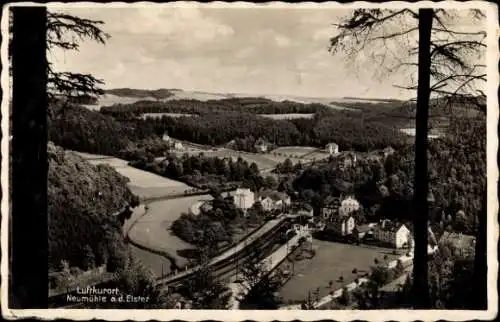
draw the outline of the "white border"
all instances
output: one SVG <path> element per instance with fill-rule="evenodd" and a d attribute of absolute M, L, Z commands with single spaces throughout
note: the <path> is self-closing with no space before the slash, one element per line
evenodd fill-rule
<path fill-rule="evenodd" d="M 138 2 L 133 4 L 118 2 L 105 4 L 89 2 L 71 3 L 52 2 L 47 7 L 139 7 L 143 6 L 166 7 L 214 7 L 251 8 L 265 6 L 275 8 L 326 8 L 349 9 L 362 7 L 367 8 L 419 8 L 423 7 L 464 9 L 473 7 L 483 9 L 487 14 L 487 24 L 488 28 L 487 41 L 488 50 L 487 55 L 487 109 L 487 171 L 488 185 L 487 189 L 488 203 L 487 228 L 488 234 L 488 311 L 454 310 L 348 310 L 339 311 L 319 310 L 310 311 L 302 310 L 252 311 L 240 310 L 233 311 L 217 310 L 80 310 L 63 309 L 11 310 L 7 308 L 8 298 L 8 228 L 9 206 L 6 196 L 9 188 L 8 176 L 9 132 L 9 87 L 8 70 L 2 69 L 1 80 L 2 88 L 7 89 L 2 100 L 2 132 L 1 151 L 3 156 L 1 167 L 2 198 L 1 245 L 2 254 L 1 261 L 1 308 L 3 317 L 10 319 L 33 317 L 44 319 L 62 318 L 75 320 L 102 319 L 111 321 L 130 320 L 144 321 L 152 319 L 163 320 L 179 319 L 188 321 L 213 320 L 231 321 L 252 320 L 298 320 L 310 321 L 322 319 L 333 319 L 339 321 L 361 320 L 372 321 L 386 321 L 390 320 L 405 321 L 423 320 L 428 321 L 444 320 L 463 321 L 475 319 L 490 320 L 496 317 L 498 309 L 497 279 L 498 273 L 497 248 L 498 236 L 498 207 L 497 192 L 498 170 L 496 160 L 496 155 L 498 148 L 497 125 L 499 113 L 497 91 L 499 84 L 498 64 L 499 58 L 498 35 L 498 8 L 492 3 L 481 1 L 458 2 L 454 1 L 432 2 L 426 1 L 411 3 L 397 1 L 382 3 L 354 2 L 347 4 L 341 4 L 333 2 L 321 3 L 304 2 L 296 4 L 273 2 L 261 4 L 238 2 L 233 3 L 215 2 L 208 3 L 180 2 L 161 4 L 146 2 Z M 46 5 L 32 2 L 20 2 L 3 7 L 1 28 L 2 32 L 2 39 L 8 39 L 7 9 L 11 6 L 35 6 Z M 7 44 L 4 40 L 1 45 L 2 66 L 7 66 L 8 62 Z"/>

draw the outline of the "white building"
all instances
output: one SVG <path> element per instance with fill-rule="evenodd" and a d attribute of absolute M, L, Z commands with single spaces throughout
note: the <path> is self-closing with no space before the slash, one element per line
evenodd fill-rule
<path fill-rule="evenodd" d="M 347 216 L 360 209 L 360 205 L 358 201 L 354 198 L 350 196 L 345 199 L 341 201 L 341 204 L 339 208 L 339 215 L 342 216 Z"/>
<path fill-rule="evenodd" d="M 330 143 L 326 145 L 325 149 L 330 155 L 334 155 L 339 153 L 339 148 L 337 144 L 335 143 Z"/>
<path fill-rule="evenodd" d="M 411 234 L 409 229 L 403 224 L 394 224 L 389 220 L 385 220 L 373 230 L 373 237 L 377 240 L 391 245 L 396 248 L 400 248 L 409 247 L 411 242 Z"/>
<path fill-rule="evenodd" d="M 268 152 L 269 148 L 269 144 L 263 139 L 258 139 L 255 144 L 254 147 L 256 151 L 260 153 L 264 153 Z"/>
<path fill-rule="evenodd" d="M 239 188 L 234 192 L 233 199 L 234 203 L 236 207 L 243 210 L 247 210 L 253 206 L 255 202 L 255 198 L 254 193 L 249 189 Z"/>
<path fill-rule="evenodd" d="M 165 132 L 162 137 L 162 140 L 168 143 L 172 142 L 171 141 L 171 138 L 169 136 L 167 132 Z"/>

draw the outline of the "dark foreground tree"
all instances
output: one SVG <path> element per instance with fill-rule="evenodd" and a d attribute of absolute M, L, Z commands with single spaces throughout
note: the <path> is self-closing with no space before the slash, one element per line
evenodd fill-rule
<path fill-rule="evenodd" d="M 482 111 L 486 110 L 484 93 L 480 87 L 486 80 L 485 65 L 477 62 L 484 58 L 485 40 L 486 33 L 482 30 L 471 30 L 476 26 L 481 26 L 485 17 L 481 10 L 467 10 L 421 9 L 417 12 L 407 8 L 401 10 L 357 9 L 341 23 L 337 25 L 338 34 L 331 39 L 331 52 L 335 53 L 340 50 L 353 58 L 362 52 L 366 54 L 371 51 L 371 58 L 381 66 L 385 66 L 389 72 L 404 71 L 410 73 L 412 68 L 418 66 L 418 81 L 402 88 L 417 90 L 415 154 L 414 210 L 415 240 L 414 281 L 413 285 L 415 306 L 419 308 L 426 308 L 430 307 L 428 290 L 427 269 L 427 232 L 428 210 L 427 202 L 428 188 L 427 155 L 429 101 L 431 93 L 439 94 L 445 99 L 437 104 L 452 107 L 457 102 Z M 457 29 L 457 23 L 464 15 L 476 24 L 468 30 Z M 418 47 L 413 46 L 414 42 L 418 42 Z M 418 60 L 413 59 L 418 54 Z M 414 34 L 418 31 L 418 37 Z"/>
<path fill-rule="evenodd" d="M 104 44 L 110 36 L 102 31 L 99 26 L 103 24 L 103 21 L 93 20 L 78 17 L 62 13 L 54 12 L 47 12 L 47 48 L 49 52 L 57 48 L 63 50 L 79 50 L 80 42 L 86 40 L 92 40 Z M 104 85 L 103 81 L 98 79 L 91 75 L 67 71 L 56 71 L 50 62 L 47 64 L 48 79 L 47 86 L 49 97 L 62 97 L 68 99 L 86 97 L 94 98 L 98 95 L 103 94 L 103 90 L 98 86 Z"/>
<path fill-rule="evenodd" d="M 45 7 L 13 7 L 12 12 L 12 40 L 10 48 L 13 83 L 12 96 L 12 115 L 11 132 L 12 136 L 11 147 L 11 214 L 9 222 L 10 226 L 10 256 L 14 253 L 10 262 L 9 306 L 14 309 L 43 308 L 47 301 L 47 233 L 45 228 L 47 223 L 47 200 L 46 195 L 47 169 L 46 146 L 47 142 L 46 113 L 46 85 L 47 81 L 46 64 L 46 46 L 45 33 L 47 17 Z"/>

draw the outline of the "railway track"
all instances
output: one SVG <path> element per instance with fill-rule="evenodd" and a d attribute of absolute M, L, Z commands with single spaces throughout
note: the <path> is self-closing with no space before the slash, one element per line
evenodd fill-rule
<path fill-rule="evenodd" d="M 250 234 L 243 243 L 243 246 L 239 245 L 240 249 L 238 249 L 232 254 L 224 256 L 224 254 L 215 257 L 209 265 L 213 268 L 216 279 L 224 280 L 234 276 L 237 271 L 243 267 L 246 262 L 255 257 L 264 258 L 273 251 L 273 246 L 279 242 L 279 240 L 291 225 L 291 218 L 281 218 L 277 224 L 257 238 L 252 238 L 257 232 Z M 192 276 L 196 271 L 196 267 L 190 269 L 186 272 L 182 272 L 174 276 L 157 278 L 156 285 L 161 286 L 176 288 L 182 285 L 184 281 Z M 76 290 L 71 292 L 66 293 L 55 296 L 49 298 L 49 308 L 63 308 L 72 309 L 84 307 L 83 303 L 67 303 L 66 296 L 76 295 Z M 101 288 L 114 287 L 113 281 L 106 282 L 93 285 L 97 288 Z"/>
<path fill-rule="evenodd" d="M 286 218 L 284 218 L 271 229 L 258 238 L 254 239 L 248 238 L 245 240 L 244 245 L 241 250 L 235 251 L 233 254 L 214 258 L 208 265 L 216 272 L 226 269 L 227 271 L 232 264 L 236 265 L 241 262 L 249 259 L 251 254 L 255 254 L 257 252 L 264 253 L 268 250 L 264 249 L 269 246 L 271 242 L 275 243 L 290 226 L 290 221 Z M 157 285 L 162 286 L 167 286 L 172 287 L 181 284 L 186 279 L 192 276 L 197 271 L 196 267 L 190 269 L 187 271 L 171 277 L 163 278 L 157 280 Z"/>

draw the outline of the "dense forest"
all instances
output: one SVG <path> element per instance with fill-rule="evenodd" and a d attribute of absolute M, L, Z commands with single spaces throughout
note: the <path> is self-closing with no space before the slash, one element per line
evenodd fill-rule
<path fill-rule="evenodd" d="M 260 98 L 253 99 L 249 98 L 241 99 L 228 99 L 207 101 L 187 100 L 180 100 L 165 102 L 140 101 L 133 104 L 108 106 L 101 109 L 102 114 L 114 116 L 118 120 L 129 121 L 134 120 L 143 113 L 177 113 L 201 115 L 197 118 L 189 116 L 179 117 L 170 117 L 166 115 L 159 117 L 148 117 L 143 121 L 153 126 L 156 133 L 160 134 L 167 131 L 172 137 L 201 144 L 216 146 L 225 144 L 233 140 L 239 142 L 232 147 L 247 151 L 254 152 L 254 144 L 257 139 L 261 138 L 273 145 L 284 146 L 322 146 L 333 141 L 339 144 L 340 148 L 344 150 L 351 149 L 363 151 L 389 146 L 398 147 L 404 144 L 407 136 L 394 127 L 379 120 L 372 120 L 363 118 L 358 111 L 337 111 L 320 104 L 306 104 L 288 101 L 276 102 Z M 290 120 L 276 120 L 263 117 L 258 114 L 287 114 L 290 113 L 314 113 L 313 119 L 301 118 Z"/>
<path fill-rule="evenodd" d="M 275 180 L 264 178 L 259 174 L 258 166 L 254 163 L 250 164 L 241 158 L 235 160 L 204 156 L 202 153 L 197 156 L 190 156 L 186 154 L 179 157 L 174 154 L 170 154 L 163 160 L 156 160 L 152 158 L 141 157 L 130 162 L 131 166 L 161 175 L 166 177 L 184 182 L 189 185 L 202 189 L 225 189 L 242 185 L 251 189 L 258 190 L 264 187 L 272 187 L 276 184 Z"/>
<path fill-rule="evenodd" d="M 214 111 L 209 110 L 201 117 L 167 117 L 142 119 L 126 113 L 90 111 L 82 107 L 70 104 L 51 104 L 49 122 L 49 136 L 54 143 L 63 147 L 84 152 L 117 156 L 135 149 L 130 146 L 142 141 L 148 141 L 149 146 L 154 138 L 158 138 L 167 131 L 171 137 L 196 143 L 217 146 L 229 144 L 231 148 L 255 153 L 255 143 L 260 139 L 268 143 L 270 147 L 277 146 L 322 146 L 333 141 L 339 144 L 341 150 L 367 151 L 388 146 L 399 147 L 403 145 L 408 137 L 394 128 L 380 122 L 366 122 L 355 113 L 316 110 L 314 118 L 310 119 L 276 120 L 263 117 L 247 111 L 235 112 L 224 112 L 213 106 L 234 106 L 226 102 L 231 98 L 210 106 Z M 194 101 L 194 105 L 187 105 L 184 111 L 191 114 L 202 113 L 203 109 L 198 109 L 198 104 L 206 104 L 207 102 Z M 289 104 L 272 102 L 267 104 L 293 109 L 301 105 L 297 103 Z M 269 113 L 271 111 L 261 105 L 253 104 Z M 145 106 L 165 103 L 149 102 Z M 158 151 L 163 147 L 157 139 Z"/>
<path fill-rule="evenodd" d="M 121 150 L 130 149 L 130 144 L 144 139 L 156 136 L 153 127 L 147 123 L 135 120 L 125 121 L 118 121 L 111 117 L 100 113 L 96 111 L 92 111 L 80 106 L 59 102 L 53 102 L 49 107 L 48 127 L 49 131 L 49 140 L 53 141 L 56 145 L 69 149 L 85 152 L 107 155 L 118 155 Z"/>
<path fill-rule="evenodd" d="M 288 101 L 277 102 L 264 98 L 254 98 L 249 97 L 245 98 L 231 98 L 215 100 L 201 101 L 193 99 L 182 99 L 163 102 L 145 101 L 144 100 L 129 104 L 116 104 L 109 106 L 103 106 L 100 111 L 106 114 L 117 115 L 125 113 L 136 115 L 147 113 L 174 113 L 195 114 L 202 115 L 220 112 L 242 112 L 254 114 L 288 114 L 292 113 L 307 114 L 329 110 L 327 106 L 315 103 L 307 104 Z"/>
<path fill-rule="evenodd" d="M 480 116 L 476 118 L 457 118 L 452 121 L 444 137 L 429 141 L 429 169 L 431 220 L 434 226 L 442 230 L 451 227 L 457 231 L 473 234 L 477 227 L 477 217 L 482 207 L 481 198 L 486 192 L 486 141 L 485 118 Z M 334 158 L 326 164 L 309 167 L 299 173 L 291 185 L 282 185 L 282 189 L 298 190 L 301 198 L 313 201 L 313 206 L 317 209 L 323 206 L 327 196 L 354 193 L 363 205 L 367 216 L 395 218 L 409 222 L 413 213 L 412 205 L 414 172 L 414 149 L 409 145 L 398 150 L 383 162 L 363 157 L 358 158 L 357 166 L 353 168 L 343 168 Z"/>
<path fill-rule="evenodd" d="M 126 213 L 129 207 L 135 207 L 138 203 L 138 198 L 131 193 L 126 184 L 128 179 L 122 176 L 109 166 L 105 165 L 93 166 L 78 156 L 70 152 L 66 152 L 61 148 L 49 143 L 48 148 L 48 194 L 49 234 L 49 264 L 51 269 L 58 270 L 62 261 L 68 262 L 70 266 L 86 270 L 106 263 L 109 271 L 115 271 L 123 267 L 126 255 L 127 248 L 124 242 L 119 213 Z"/>

